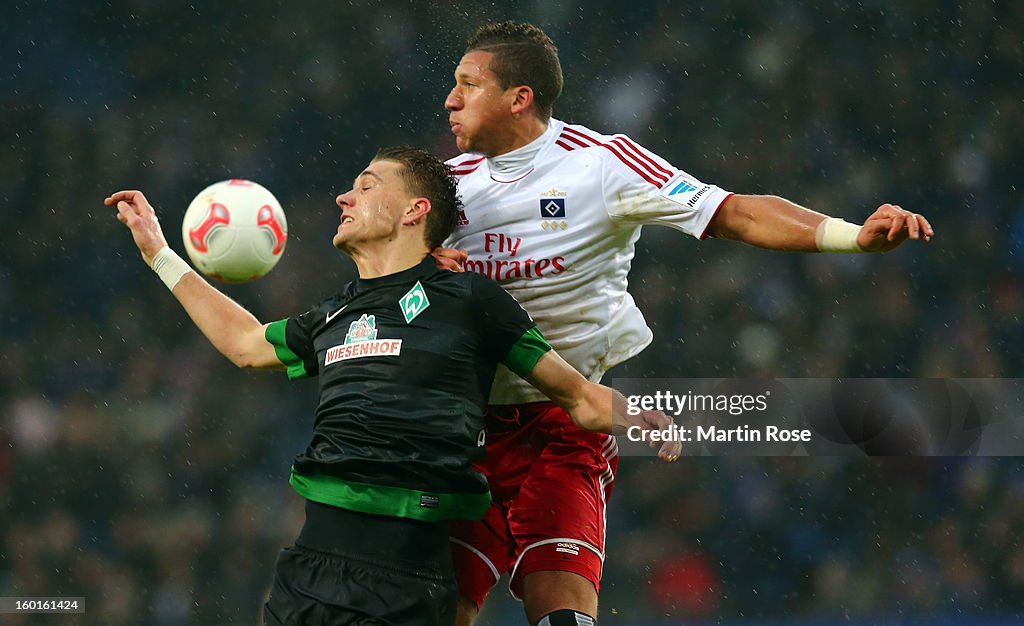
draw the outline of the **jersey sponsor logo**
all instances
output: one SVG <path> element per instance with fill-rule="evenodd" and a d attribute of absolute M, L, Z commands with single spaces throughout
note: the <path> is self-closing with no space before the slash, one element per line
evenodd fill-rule
<path fill-rule="evenodd" d="M 520 278 L 529 279 L 559 274 L 566 271 L 567 265 L 565 257 L 560 255 L 547 258 L 521 258 L 519 253 L 523 238 L 502 233 L 486 232 L 484 236 L 484 250 L 487 254 L 486 258 L 469 258 L 464 265 L 466 270 L 485 275 L 494 280 L 505 281 Z M 494 259 L 496 255 L 507 255 L 508 259 Z"/>
<path fill-rule="evenodd" d="M 485 252 L 490 253 L 506 253 L 510 256 L 515 257 L 518 253 L 520 247 L 522 243 L 522 238 L 502 233 L 486 232 L 484 235 L 484 244 Z"/>
<path fill-rule="evenodd" d="M 352 322 L 346 335 L 344 342 L 346 344 L 375 340 L 378 332 L 375 325 L 375 316 L 364 314 L 357 320 Z"/>
<path fill-rule="evenodd" d="M 698 181 L 688 178 L 683 175 L 680 175 L 669 181 L 661 190 L 660 195 L 676 203 L 691 209 L 696 207 L 698 203 L 711 189 L 710 185 L 703 184 Z"/>
<path fill-rule="evenodd" d="M 556 545 L 556 552 L 566 553 L 575 556 L 579 556 L 580 547 L 578 544 L 565 542 L 558 542 Z"/>
<path fill-rule="evenodd" d="M 402 339 L 377 339 L 378 329 L 376 328 L 374 315 L 363 314 L 359 319 L 351 323 L 345 338 L 344 344 L 327 349 L 324 366 L 341 361 L 357 358 L 376 356 L 400 356 Z"/>
<path fill-rule="evenodd" d="M 419 281 L 399 300 L 399 303 L 407 324 L 430 306 L 430 302 L 424 289 Z"/>
<path fill-rule="evenodd" d="M 338 362 L 358 358 L 376 356 L 400 356 L 402 339 L 383 339 L 381 340 L 371 340 L 335 346 L 327 350 L 325 358 L 325 366 Z"/>
<path fill-rule="evenodd" d="M 457 226 L 467 226 L 470 222 L 464 210 L 459 210 L 457 220 Z"/>
<path fill-rule="evenodd" d="M 486 259 L 466 259 L 465 270 L 481 274 L 499 282 L 520 278 L 525 278 L 529 279 L 560 274 L 566 270 L 567 265 L 565 257 L 560 255 L 554 257 L 537 259 L 533 258 L 506 260 L 492 258 L 492 254 Z"/>

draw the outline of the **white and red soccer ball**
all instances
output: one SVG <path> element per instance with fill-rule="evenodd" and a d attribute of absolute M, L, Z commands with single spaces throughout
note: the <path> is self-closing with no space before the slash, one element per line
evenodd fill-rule
<path fill-rule="evenodd" d="M 270 191 L 258 184 L 247 180 L 233 179 L 212 184 L 199 193 L 187 208 L 182 225 L 182 234 L 186 251 L 196 268 L 204 274 L 225 282 L 238 283 L 256 279 L 268 273 L 281 259 L 287 240 L 287 221 L 280 204 Z"/>

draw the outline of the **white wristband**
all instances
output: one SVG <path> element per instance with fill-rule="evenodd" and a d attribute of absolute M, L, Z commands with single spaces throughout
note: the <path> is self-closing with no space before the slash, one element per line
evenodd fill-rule
<path fill-rule="evenodd" d="M 164 246 L 155 256 L 151 268 L 171 291 L 176 285 L 186 273 L 192 271 L 190 266 L 168 246 Z"/>
<path fill-rule="evenodd" d="M 857 238 L 862 227 L 839 218 L 828 217 L 820 223 L 816 231 L 816 244 L 819 251 L 824 252 L 836 252 L 855 253 L 866 252 L 857 242 Z"/>

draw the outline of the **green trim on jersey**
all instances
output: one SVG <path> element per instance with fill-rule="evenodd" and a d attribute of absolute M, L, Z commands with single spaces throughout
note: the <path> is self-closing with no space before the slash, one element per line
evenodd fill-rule
<path fill-rule="evenodd" d="M 286 366 L 289 379 L 296 379 L 308 376 L 304 363 L 301 358 L 292 351 L 287 345 L 286 334 L 287 319 L 269 323 L 265 332 L 265 339 L 274 346 L 277 358 Z"/>
<path fill-rule="evenodd" d="M 298 473 L 292 466 L 290 483 L 298 494 L 310 500 L 358 512 L 408 518 L 424 521 L 436 521 L 456 519 L 481 519 L 492 501 L 490 491 L 480 493 L 434 493 L 404 488 L 353 482 L 322 474 L 306 475 Z"/>
<path fill-rule="evenodd" d="M 542 334 L 536 327 L 532 327 L 524 333 L 511 348 L 503 361 L 504 365 L 522 378 L 528 376 L 542 356 L 552 349 Z"/>

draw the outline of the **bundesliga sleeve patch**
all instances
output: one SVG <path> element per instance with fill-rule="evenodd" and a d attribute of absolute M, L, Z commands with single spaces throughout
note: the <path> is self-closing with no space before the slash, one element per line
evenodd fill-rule
<path fill-rule="evenodd" d="M 681 174 L 669 180 L 661 189 L 660 195 L 667 199 L 691 209 L 695 208 L 711 189 L 711 185 L 707 185 L 685 175 Z"/>

